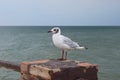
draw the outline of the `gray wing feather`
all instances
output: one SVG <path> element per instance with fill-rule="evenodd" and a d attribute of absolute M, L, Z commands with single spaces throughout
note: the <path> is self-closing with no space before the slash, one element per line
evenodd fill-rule
<path fill-rule="evenodd" d="M 79 47 L 78 43 L 73 41 L 69 38 L 64 36 L 62 36 L 63 38 L 63 43 L 67 45 L 72 48 L 74 48 Z"/>

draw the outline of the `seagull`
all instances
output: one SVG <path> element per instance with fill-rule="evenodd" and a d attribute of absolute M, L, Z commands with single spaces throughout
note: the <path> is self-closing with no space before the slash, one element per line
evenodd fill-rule
<path fill-rule="evenodd" d="M 60 60 L 67 60 L 67 51 L 72 50 L 84 50 L 88 49 L 84 46 L 79 45 L 77 42 L 75 42 L 69 38 L 63 35 L 61 35 L 61 29 L 59 27 L 55 27 L 53 28 L 47 32 L 49 33 L 53 33 L 52 38 L 53 44 L 58 48 L 62 50 L 62 58 L 61 56 Z"/>

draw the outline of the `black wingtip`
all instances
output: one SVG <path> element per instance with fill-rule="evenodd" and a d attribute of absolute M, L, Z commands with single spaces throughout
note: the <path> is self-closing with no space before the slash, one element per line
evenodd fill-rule
<path fill-rule="evenodd" d="M 89 48 L 85 47 L 86 50 Z"/>

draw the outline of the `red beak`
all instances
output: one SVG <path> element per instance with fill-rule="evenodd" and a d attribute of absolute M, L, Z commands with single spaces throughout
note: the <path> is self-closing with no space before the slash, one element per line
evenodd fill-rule
<path fill-rule="evenodd" d="M 51 33 L 53 31 L 48 31 L 48 33 Z"/>

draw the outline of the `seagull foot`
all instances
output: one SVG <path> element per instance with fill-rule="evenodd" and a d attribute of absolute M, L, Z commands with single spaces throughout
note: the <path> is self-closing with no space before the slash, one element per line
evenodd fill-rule
<path fill-rule="evenodd" d="M 62 60 L 60 61 L 64 60 L 68 60 L 63 58 L 59 58 L 56 60 Z"/>

